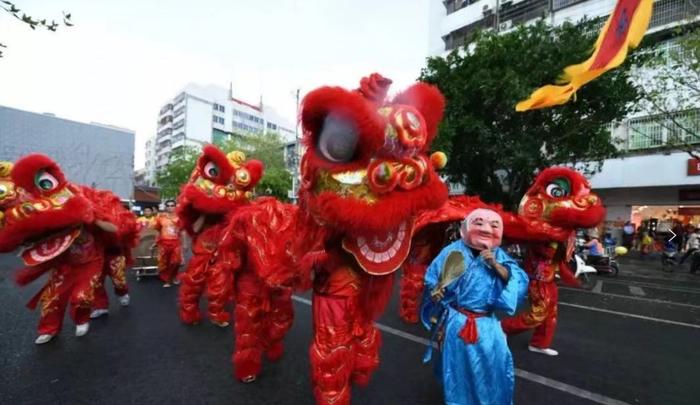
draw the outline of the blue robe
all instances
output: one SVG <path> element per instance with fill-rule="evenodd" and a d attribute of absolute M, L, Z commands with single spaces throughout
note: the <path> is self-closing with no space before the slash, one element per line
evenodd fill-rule
<path fill-rule="evenodd" d="M 493 249 L 496 261 L 509 270 L 509 279 L 507 283 L 479 257 L 475 257 L 462 240 L 457 240 L 444 248 L 427 269 L 421 316 L 424 327 L 431 329 L 430 319 L 436 310 L 444 309 L 444 332 L 442 348 L 435 363 L 436 373 L 443 385 L 446 405 L 481 404 L 512 404 L 514 384 L 514 366 L 505 335 L 494 312 L 498 310 L 513 316 L 517 307 L 527 295 L 528 277 L 515 261 L 500 248 Z M 448 253 L 458 249 L 465 259 L 465 273 L 448 286 L 443 299 L 438 304 L 432 301 L 430 293 L 438 283 Z M 478 313 L 490 313 L 486 316 L 476 318 L 478 341 L 469 345 L 458 335 L 468 318 L 454 307 Z"/>

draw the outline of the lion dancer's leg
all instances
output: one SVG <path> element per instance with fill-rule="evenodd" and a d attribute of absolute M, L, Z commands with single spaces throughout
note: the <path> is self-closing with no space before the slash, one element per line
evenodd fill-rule
<path fill-rule="evenodd" d="M 199 302 L 206 280 L 206 276 L 207 264 L 211 255 L 196 254 L 191 258 L 185 271 L 179 276 L 182 283 L 179 290 L 179 313 L 181 321 L 187 324 L 195 324 L 199 322 L 201 318 L 199 307 Z"/>
<path fill-rule="evenodd" d="M 230 315 L 225 306 L 230 302 L 233 286 L 233 270 L 227 263 L 217 263 L 208 267 L 207 274 L 207 286 L 206 291 L 208 302 L 208 316 L 211 321 L 222 327 L 228 326 L 230 321 Z"/>
<path fill-rule="evenodd" d="M 284 351 L 283 340 L 292 325 L 294 314 L 292 299 L 292 287 L 280 287 L 278 288 L 267 288 L 270 306 L 270 310 L 267 316 L 267 331 L 266 354 L 267 358 L 271 361 L 278 361 L 282 356 Z"/>
<path fill-rule="evenodd" d="M 117 254 L 118 255 L 107 255 L 103 272 L 100 282 L 101 287 L 97 288 L 95 292 L 93 306 L 90 318 L 94 319 L 106 314 L 109 312 L 109 302 L 105 284 L 106 276 L 109 276 L 112 281 L 115 294 L 119 297 L 119 301 L 122 306 L 129 306 L 130 299 L 128 292 L 128 286 L 126 280 L 126 260 L 125 256 Z"/>
<path fill-rule="evenodd" d="M 504 331 L 507 335 L 517 334 L 532 329 L 536 329 L 530 344 L 531 348 L 543 350 L 545 354 L 556 354 L 553 350 L 549 353 L 549 348 L 553 338 L 556 325 L 558 291 L 555 283 L 551 282 L 532 280 L 529 286 L 529 293 L 530 307 L 525 311 L 514 317 L 504 319 L 501 323 Z"/>
<path fill-rule="evenodd" d="M 77 279 L 70 295 L 70 315 L 76 325 L 76 336 L 83 336 L 89 331 L 89 325 L 90 313 L 93 306 L 96 292 L 100 289 L 104 288 L 102 283 L 104 258 L 100 256 L 96 259 L 77 265 L 73 265 L 70 271 L 75 274 Z"/>
<path fill-rule="evenodd" d="M 244 270 L 236 275 L 235 288 L 236 303 L 235 308 L 235 347 L 233 356 L 234 376 L 244 382 L 251 382 L 255 380 L 262 370 L 262 354 L 265 346 L 264 342 L 265 324 L 265 300 L 263 283 L 257 276 L 248 270 Z"/>
<path fill-rule="evenodd" d="M 39 336 L 34 343 L 39 344 L 46 343 L 59 333 L 62 327 L 65 311 L 70 300 L 73 280 L 67 279 L 69 267 L 64 265 L 52 271 L 47 284 L 35 297 L 28 305 L 29 309 L 34 309 L 38 303 L 40 310 L 40 318 L 37 330 Z"/>
<path fill-rule="evenodd" d="M 400 308 L 399 313 L 402 320 L 408 323 L 418 323 L 418 310 L 423 289 L 424 277 L 427 266 L 420 263 L 406 263 L 402 266 L 403 270 L 403 276 L 400 283 Z"/>
<path fill-rule="evenodd" d="M 159 272 L 159 278 L 163 281 L 165 286 L 168 286 L 175 281 L 180 264 L 182 260 L 182 254 L 179 240 L 162 240 L 158 242 L 159 252 L 158 262 Z"/>
<path fill-rule="evenodd" d="M 345 266 L 328 272 L 318 272 L 315 281 L 312 305 L 314 328 L 314 335 L 310 351 L 310 358 L 316 403 L 320 405 L 331 404 L 349 404 L 351 396 L 351 379 L 355 370 L 355 339 L 353 332 L 361 339 L 365 337 L 371 338 L 371 332 L 362 321 L 358 310 L 361 281 L 354 271 Z"/>
<path fill-rule="evenodd" d="M 546 287 L 548 298 L 546 301 L 547 309 L 547 315 L 543 322 L 538 326 L 535 329 L 530 342 L 530 346 L 540 349 L 546 349 L 551 348 L 557 322 L 558 289 L 555 283 L 547 283 Z"/>

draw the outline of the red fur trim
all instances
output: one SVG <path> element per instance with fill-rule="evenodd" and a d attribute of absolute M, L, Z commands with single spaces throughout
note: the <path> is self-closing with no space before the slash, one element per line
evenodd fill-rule
<path fill-rule="evenodd" d="M 59 184 L 56 189 L 62 188 L 66 182 L 64 175 L 58 164 L 47 156 L 42 154 L 30 154 L 18 160 L 12 169 L 11 176 L 16 185 L 23 188 L 27 191 L 33 194 L 39 195 L 43 194 L 41 190 L 36 187 L 35 182 L 35 176 L 39 170 L 45 170 L 55 177 Z"/>
<path fill-rule="evenodd" d="M 311 154 L 314 158 L 313 167 L 331 168 L 335 171 L 354 170 L 366 166 L 372 156 L 384 143 L 385 120 L 376 111 L 376 106 L 369 102 L 359 93 L 349 91 L 339 87 L 322 87 L 307 94 L 302 101 L 301 122 L 304 132 L 303 143 L 308 149 L 307 154 Z M 352 164 L 341 164 L 330 162 L 319 156 L 315 152 L 317 137 L 320 133 L 325 119 L 331 113 L 350 122 L 354 127 L 359 135 L 358 148 Z"/>
<path fill-rule="evenodd" d="M 20 286 L 24 286 L 39 278 L 45 273 L 51 270 L 51 267 L 43 265 L 32 267 L 26 267 L 19 270 L 17 272 L 15 275 L 15 282 Z"/>
<path fill-rule="evenodd" d="M 368 320 L 376 320 L 384 311 L 391 298 L 393 290 L 393 283 L 394 277 L 393 273 L 385 276 L 375 276 L 362 272 L 363 282 L 358 301 L 359 308 L 364 318 Z"/>
<path fill-rule="evenodd" d="M 416 108 L 421 114 L 426 122 L 428 138 L 425 149 L 429 147 L 436 135 L 439 124 L 442 119 L 445 106 L 445 100 L 442 94 L 437 87 L 425 83 L 419 82 L 406 89 L 394 97 L 392 104 L 407 104 Z"/>
<path fill-rule="evenodd" d="M 249 186 L 245 189 L 251 189 L 255 187 L 262 177 L 264 173 L 264 163 L 258 160 L 252 159 L 245 162 L 244 166 L 248 171 L 251 177 L 251 181 Z"/>
<path fill-rule="evenodd" d="M 204 177 L 209 178 L 208 176 L 204 175 L 204 169 L 207 163 L 213 162 L 219 167 L 219 175 L 215 178 L 209 179 L 219 184 L 226 184 L 233 174 L 233 168 L 229 162 L 224 152 L 215 146 L 213 145 L 206 145 L 203 149 L 202 153 L 198 159 L 197 164 L 197 168 Z"/>

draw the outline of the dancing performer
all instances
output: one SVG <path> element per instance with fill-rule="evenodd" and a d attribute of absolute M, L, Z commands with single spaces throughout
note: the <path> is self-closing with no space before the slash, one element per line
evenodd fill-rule
<path fill-rule="evenodd" d="M 175 213 L 176 207 L 176 201 L 172 199 L 165 201 L 165 212 L 158 215 L 154 221 L 153 228 L 159 232 L 156 243 L 158 247 L 158 264 L 159 276 L 163 283 L 163 287 L 167 288 L 171 287 L 172 283 L 179 284 L 177 277 L 179 269 L 183 262 L 181 235 L 181 229 L 178 218 Z"/>
<path fill-rule="evenodd" d="M 579 282 L 574 276 L 568 264 L 573 254 L 576 229 L 596 227 L 605 217 L 605 209 L 600 198 L 592 192 L 590 185 L 584 176 L 574 170 L 563 167 L 551 167 L 541 172 L 520 202 L 518 214 L 514 221 L 506 226 L 506 236 L 509 240 L 523 242 L 527 247 L 524 267 L 530 279 L 529 288 L 529 308 L 515 317 L 504 319 L 501 324 L 508 335 L 535 329 L 529 345 L 529 351 L 555 356 L 559 353 L 551 347 L 557 322 L 558 289 L 555 280 L 555 275 L 559 273 L 562 283 L 579 287 Z"/>
<path fill-rule="evenodd" d="M 239 254 L 236 250 L 223 248 L 222 240 L 227 238 L 228 215 L 240 207 L 248 204 L 253 189 L 262 176 L 263 164 L 256 160 L 246 161 L 245 156 L 242 152 L 232 152 L 227 155 L 213 145 L 206 145 L 199 159 L 192 174 L 180 193 L 177 213 L 180 222 L 193 239 L 192 247 L 193 255 L 184 273 L 179 276 L 182 283 L 179 293 L 180 318 L 184 323 L 195 324 L 200 321 L 199 300 L 205 288 L 209 304 L 208 315 L 210 320 L 220 326 L 224 327 L 229 325 L 230 315 L 224 306 L 231 300 L 233 285 L 233 272 L 240 264 Z"/>
<path fill-rule="evenodd" d="M 135 240 L 135 217 L 120 206 L 110 204 L 116 200 L 105 198 L 107 192 L 69 183 L 56 163 L 44 155 L 32 154 L 17 161 L 10 174 L 13 189 L 23 191 L 12 202 L 2 204 L 4 213 L 0 218 L 0 251 L 5 252 L 14 250 L 23 244 L 28 245 L 20 254 L 27 267 L 17 273 L 17 284 L 25 285 L 46 273 L 50 273 L 47 284 L 34 296 L 28 305 L 32 310 L 40 305 L 41 313 L 36 344 L 47 343 L 60 331 L 66 307 L 70 306 L 70 315 L 76 325 L 76 336 L 82 336 L 89 331 L 89 317 L 97 289 L 101 287 L 105 257 L 109 251 L 126 251 L 132 247 Z"/>

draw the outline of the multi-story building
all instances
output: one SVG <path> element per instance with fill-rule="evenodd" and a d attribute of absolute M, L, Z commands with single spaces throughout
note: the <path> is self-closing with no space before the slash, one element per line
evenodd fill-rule
<path fill-rule="evenodd" d="M 41 114 L 0 106 L 0 160 L 14 161 L 23 156 L 34 152 L 46 154 L 59 164 L 69 180 L 76 183 L 110 190 L 124 200 L 131 199 L 133 191 L 134 155 L 134 143 L 135 135 L 133 131 L 113 126 L 96 123 L 83 123 L 58 117 L 48 113 Z"/>
<path fill-rule="evenodd" d="M 244 136 L 251 133 L 270 132 L 279 133 L 285 141 L 294 138 L 294 126 L 278 114 L 271 107 L 263 105 L 262 98 L 258 104 L 249 103 L 234 97 L 232 88 L 227 89 L 213 85 L 205 86 L 190 83 L 175 97 L 164 105 L 160 110 L 156 136 L 148 140 L 146 146 L 146 179 L 149 184 L 155 184 L 156 173 L 166 166 L 173 151 L 184 146 L 200 146 L 206 143 L 214 143 L 235 135 Z"/>
<path fill-rule="evenodd" d="M 609 222 L 619 224 L 629 219 L 638 224 L 649 218 L 668 223 L 671 218 L 679 218 L 697 225 L 700 221 L 700 164 L 686 153 L 669 147 L 670 141 L 678 131 L 676 124 L 666 116 L 647 116 L 631 115 L 622 122 L 611 124 L 612 136 L 618 141 L 623 158 L 604 160 L 602 171 L 592 176 L 591 183 L 607 205 Z M 467 45 L 473 31 L 486 29 L 501 33 L 512 30 L 519 24 L 527 24 L 542 19 L 555 26 L 568 21 L 575 22 L 585 17 L 592 18 L 609 16 L 616 4 L 615 0 L 431 0 L 429 18 L 429 55 L 442 56 L 455 49 Z M 674 27 L 700 22 L 700 3 L 693 0 L 659 0 L 654 3 L 652 17 L 647 33 L 656 40 L 656 47 L 661 50 L 676 47 Z M 684 123 L 688 133 L 699 134 L 685 140 L 690 143 L 696 143 L 700 152 L 700 110 L 695 108 L 679 112 L 677 118 Z"/>

